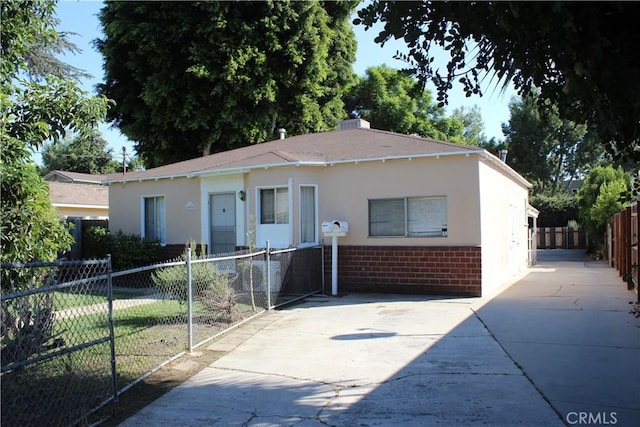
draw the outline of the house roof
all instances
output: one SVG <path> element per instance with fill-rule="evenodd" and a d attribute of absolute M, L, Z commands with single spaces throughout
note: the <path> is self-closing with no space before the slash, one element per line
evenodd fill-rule
<path fill-rule="evenodd" d="M 77 183 L 100 184 L 109 177 L 108 175 L 96 174 L 92 174 L 73 172 L 57 170 L 53 170 L 44 176 L 44 180 L 50 182 L 55 181 L 62 182 Z"/>
<path fill-rule="evenodd" d="M 494 156 L 480 148 L 373 129 L 357 128 L 327 132 L 300 135 L 249 146 L 149 169 L 144 171 L 130 172 L 125 175 L 111 176 L 104 181 L 106 183 L 151 180 L 166 178 L 191 177 L 212 174 L 246 172 L 252 169 L 285 166 L 322 166 L 343 163 L 356 163 L 368 161 L 441 156 L 478 154 L 498 162 L 500 167 L 506 170 L 529 186 L 529 183 L 509 167 Z"/>
<path fill-rule="evenodd" d="M 99 185 L 71 183 L 70 182 L 48 181 L 51 202 L 55 206 L 100 207 L 109 208 L 108 196 L 109 188 L 105 186 Z"/>

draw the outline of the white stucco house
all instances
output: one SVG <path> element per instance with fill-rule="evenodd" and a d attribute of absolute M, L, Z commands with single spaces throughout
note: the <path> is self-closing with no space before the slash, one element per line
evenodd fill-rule
<path fill-rule="evenodd" d="M 342 122 L 339 130 L 280 139 L 147 170 L 108 178 L 109 189 L 110 229 L 158 239 L 168 248 L 176 247 L 180 252 L 188 240 L 206 243 L 209 253 L 221 253 L 247 246 L 248 230 L 254 230 L 257 247 L 263 247 L 267 241 L 275 248 L 315 245 L 324 240 L 321 222 L 335 219 L 348 221 L 348 233 L 339 239 L 339 279 L 341 291 L 396 292 L 477 296 L 512 279 L 528 266 L 528 217 L 532 211 L 528 202 L 529 183 L 501 160 L 483 149 L 372 129 L 365 120 L 355 119 Z"/>

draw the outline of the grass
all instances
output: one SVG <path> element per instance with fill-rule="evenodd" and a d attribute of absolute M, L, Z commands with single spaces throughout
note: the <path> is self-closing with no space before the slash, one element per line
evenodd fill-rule
<path fill-rule="evenodd" d="M 106 292 L 93 292 L 81 294 L 76 291 L 75 292 L 65 291 L 56 291 L 54 294 L 54 311 L 62 310 L 77 307 L 87 306 L 107 302 Z M 140 293 L 135 293 L 120 291 L 113 291 L 113 299 L 130 299 L 145 295 Z"/>
<path fill-rule="evenodd" d="M 7 373 L 2 376 L 2 425 L 67 425 L 111 396 L 111 353 L 109 343 L 104 342 Z M 140 305 L 114 310 L 114 324 L 117 379 L 118 390 L 186 349 L 187 345 L 187 304 L 171 299 L 160 299 Z M 63 346 L 50 350 L 56 351 L 109 337 L 109 323 L 106 311 L 93 312 L 83 307 L 106 302 L 106 295 L 98 293 L 81 295 L 57 291 L 54 296 L 54 306 L 57 311 L 77 307 L 72 316 L 55 318 L 53 337 L 62 340 Z M 216 314 L 206 310 L 203 304 L 196 302 L 193 307 L 193 343 L 198 343 L 227 328 L 229 324 L 221 321 Z M 237 304 L 241 318 L 253 314 L 250 304 Z M 141 293 L 120 292 L 114 295 L 118 299 L 133 299 Z M 65 415 L 60 419 L 52 418 L 52 414 Z M 29 398 L 30 404 L 25 404 L 25 396 Z"/>

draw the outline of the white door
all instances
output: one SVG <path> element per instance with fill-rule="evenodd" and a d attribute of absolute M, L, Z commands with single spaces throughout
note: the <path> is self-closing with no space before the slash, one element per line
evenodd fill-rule
<path fill-rule="evenodd" d="M 218 254 L 234 252 L 237 246 L 236 237 L 236 197 L 235 193 L 222 193 L 220 194 L 210 194 L 209 206 L 210 216 L 210 254 Z"/>

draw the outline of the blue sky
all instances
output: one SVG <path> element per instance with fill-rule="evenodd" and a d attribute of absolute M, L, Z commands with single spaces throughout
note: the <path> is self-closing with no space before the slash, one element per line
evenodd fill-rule
<path fill-rule="evenodd" d="M 77 33 L 69 37 L 82 51 L 80 54 L 64 56 L 65 62 L 82 69 L 91 74 L 94 78 L 82 80 L 82 86 L 86 91 L 94 92 L 95 85 L 101 81 L 103 76 L 101 55 L 93 48 L 92 41 L 102 36 L 97 14 L 102 6 L 102 1 L 59 1 L 57 8 L 57 16 L 60 21 L 58 31 Z M 449 105 L 446 110 L 450 112 L 455 108 L 463 106 L 470 107 L 476 105 L 480 108 L 484 122 L 486 136 L 502 139 L 501 124 L 509 120 L 508 102 L 515 93 L 511 88 L 503 94 L 493 93 L 493 88 L 483 88 L 485 96 L 466 98 L 461 88 L 455 86 L 449 94 Z M 403 68 L 404 64 L 400 61 L 393 58 L 397 51 L 405 51 L 406 47 L 402 41 L 391 40 L 382 47 L 373 41 L 381 27 L 375 27 L 367 31 L 361 26 L 355 26 L 354 29 L 358 43 L 358 47 L 354 69 L 357 74 L 362 76 L 368 67 L 384 64 L 394 68 Z M 129 153 L 133 153 L 132 143 L 115 128 L 105 124 L 100 127 L 103 137 L 107 140 L 115 155 L 120 157 L 123 145 Z M 442 62 L 443 69 L 447 63 Z M 433 88 L 428 88 L 433 93 Z"/>

